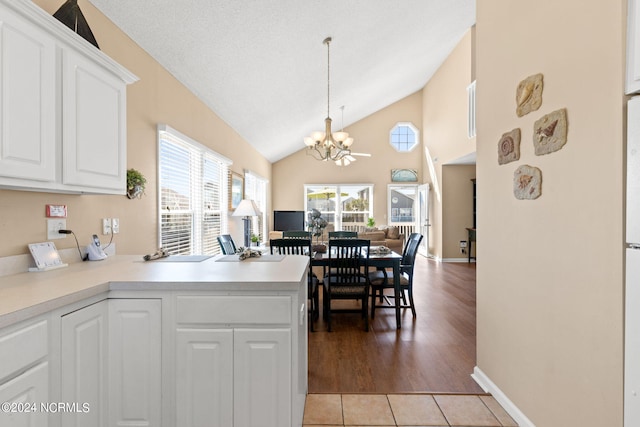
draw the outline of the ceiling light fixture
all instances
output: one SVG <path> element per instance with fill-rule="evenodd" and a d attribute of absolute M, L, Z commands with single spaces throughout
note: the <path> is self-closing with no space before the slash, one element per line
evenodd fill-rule
<path fill-rule="evenodd" d="M 323 42 L 327 47 L 327 116 L 325 120 L 325 132 L 317 131 L 304 138 L 304 142 L 307 147 L 307 154 L 312 156 L 318 160 L 329 161 L 327 160 L 338 161 L 351 154 L 350 146 L 353 142 L 353 138 L 349 137 L 348 133 L 343 131 L 332 133 L 331 128 L 330 107 L 330 47 L 331 37 L 327 37 Z"/>

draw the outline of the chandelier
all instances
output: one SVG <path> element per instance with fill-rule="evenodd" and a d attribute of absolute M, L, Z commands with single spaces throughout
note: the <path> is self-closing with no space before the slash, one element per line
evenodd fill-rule
<path fill-rule="evenodd" d="M 330 160 L 338 163 L 347 156 L 351 155 L 350 147 L 353 142 L 353 138 L 349 137 L 349 133 L 342 131 L 332 133 L 331 128 L 332 119 L 330 117 L 329 103 L 330 97 L 330 47 L 331 37 L 327 37 L 323 42 L 327 47 L 327 116 L 325 120 L 325 132 L 317 131 L 304 138 L 304 142 L 307 148 L 307 154 L 312 156 L 318 160 L 328 161 Z"/>

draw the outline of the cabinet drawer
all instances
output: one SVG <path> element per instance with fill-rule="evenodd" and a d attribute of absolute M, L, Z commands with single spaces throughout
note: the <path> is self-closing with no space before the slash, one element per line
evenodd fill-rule
<path fill-rule="evenodd" d="M 4 378 L 22 369 L 47 356 L 48 352 L 48 329 L 47 320 L 39 322 L 7 334 L 0 336 L 0 379 Z"/>
<path fill-rule="evenodd" d="M 291 296 L 177 296 L 176 318 L 178 323 L 204 323 L 227 324 L 291 324 Z"/>

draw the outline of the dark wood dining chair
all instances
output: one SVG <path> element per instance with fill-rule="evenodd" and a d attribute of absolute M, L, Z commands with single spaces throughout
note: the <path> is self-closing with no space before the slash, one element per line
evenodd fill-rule
<path fill-rule="evenodd" d="M 410 308 L 415 319 L 416 313 L 413 294 L 413 276 L 415 261 L 419 245 L 423 237 L 420 233 L 412 233 L 409 237 L 403 251 L 400 267 L 400 298 L 402 299 L 401 308 Z M 382 269 L 369 274 L 372 298 L 371 305 L 371 317 L 374 318 L 376 308 L 395 308 L 395 304 L 390 304 L 387 298 L 394 298 L 394 295 L 385 295 L 385 289 L 394 289 L 394 279 L 393 272 Z M 376 304 L 376 297 L 380 303 L 386 300 L 387 304 Z M 393 303 L 400 303 L 398 300 Z"/>
<path fill-rule="evenodd" d="M 312 257 L 311 242 L 311 238 L 284 238 L 280 239 L 270 239 L 270 254 L 293 255 L 302 255 Z M 308 298 L 310 301 L 310 309 L 309 326 L 311 331 L 314 332 L 314 322 L 319 318 L 319 301 L 318 280 L 311 270 L 311 263 L 309 263 L 308 272 Z"/>
<path fill-rule="evenodd" d="M 328 234 L 328 238 L 331 239 L 346 239 L 357 238 L 357 232 L 353 231 L 329 231 Z"/>
<path fill-rule="evenodd" d="M 323 281 L 323 306 L 329 332 L 332 328 L 331 315 L 337 312 L 360 312 L 365 321 L 365 331 L 369 331 L 368 305 L 370 285 L 368 277 L 370 240 L 352 239 L 337 239 L 329 240 L 328 262 L 329 270 Z M 336 300 L 359 300 L 362 308 L 356 309 L 344 308 L 340 309 L 332 307 L 332 302 Z"/>
<path fill-rule="evenodd" d="M 217 237 L 218 242 L 220 246 L 221 250 L 224 255 L 230 255 L 236 253 L 236 246 L 232 238 L 229 234 L 224 234 L 226 235 L 221 235 Z"/>

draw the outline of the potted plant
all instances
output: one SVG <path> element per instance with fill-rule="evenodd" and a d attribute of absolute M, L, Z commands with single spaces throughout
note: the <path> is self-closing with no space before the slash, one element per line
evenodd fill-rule
<path fill-rule="evenodd" d="M 324 228 L 328 225 L 327 221 L 321 217 L 321 213 L 317 209 L 313 209 L 309 215 L 308 224 L 308 228 L 311 233 L 316 239 L 316 244 L 312 246 L 312 250 L 316 252 L 326 252 L 326 245 L 319 242 L 319 237 L 322 236 Z"/>
<path fill-rule="evenodd" d="M 250 240 L 251 238 L 251 242 L 256 246 L 260 245 L 259 244 L 259 236 L 255 234 L 252 234 Z"/>
<path fill-rule="evenodd" d="M 127 197 L 130 199 L 137 198 L 141 198 L 144 193 L 146 182 L 146 178 L 140 172 L 135 169 L 127 169 Z"/>
<path fill-rule="evenodd" d="M 373 217 L 369 217 L 367 220 L 367 228 L 374 228 L 375 226 L 375 219 Z"/>

